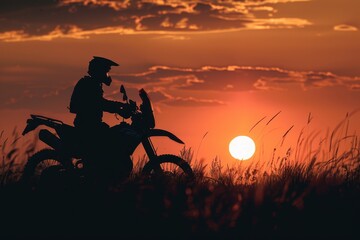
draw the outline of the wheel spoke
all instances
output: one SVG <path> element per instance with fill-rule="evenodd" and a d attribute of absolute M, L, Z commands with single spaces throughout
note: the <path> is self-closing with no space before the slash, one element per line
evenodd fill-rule
<path fill-rule="evenodd" d="M 40 176 L 41 174 L 44 170 L 53 166 L 61 166 L 61 165 L 58 161 L 51 159 L 47 159 L 49 160 L 45 160 L 39 163 L 36 167 L 34 173 L 34 175 Z"/>
<path fill-rule="evenodd" d="M 31 189 L 36 190 L 45 187 L 45 189 L 50 190 L 54 186 L 62 188 L 65 186 L 65 180 L 67 177 L 67 172 L 65 167 L 62 163 L 63 160 L 61 159 L 56 151 L 52 149 L 45 149 L 36 153 L 28 159 L 27 163 L 26 163 L 22 177 L 22 181 L 25 185 Z"/>
<path fill-rule="evenodd" d="M 162 175 L 163 174 L 171 176 L 184 176 L 189 178 L 193 178 L 193 173 L 191 168 L 189 164 L 184 160 L 177 156 L 173 155 L 159 155 L 161 156 L 157 156 L 157 160 L 156 160 L 160 165 Z M 154 164 L 153 166 L 151 162 L 149 162 L 144 166 L 143 173 L 146 174 L 160 174 L 160 173 Z"/>

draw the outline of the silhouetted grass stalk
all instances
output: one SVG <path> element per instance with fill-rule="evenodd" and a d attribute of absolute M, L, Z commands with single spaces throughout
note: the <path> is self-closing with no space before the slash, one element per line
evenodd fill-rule
<path fill-rule="evenodd" d="M 241 185 L 264 184 L 268 182 L 281 181 L 290 181 L 291 178 L 300 181 L 310 182 L 325 181 L 329 179 L 345 180 L 354 179 L 359 175 L 360 151 L 360 144 L 357 134 L 349 134 L 349 118 L 354 113 L 350 113 L 329 133 L 328 131 L 322 138 L 320 131 L 310 131 L 310 126 L 312 117 L 309 113 L 307 124 L 300 132 L 294 147 L 289 147 L 283 156 L 279 155 L 281 149 L 284 145 L 285 138 L 290 134 L 294 126 L 293 125 L 285 131 L 279 142 L 280 144 L 278 148 L 274 148 L 270 159 L 266 159 L 264 155 L 260 158 L 251 160 L 251 162 L 244 162 L 240 161 L 232 166 L 225 165 L 221 159 L 216 156 L 210 163 L 206 163 L 205 159 L 198 159 L 194 155 L 192 148 L 185 148 L 180 151 L 179 156 L 189 162 L 193 169 L 196 177 L 200 181 L 211 181 L 219 184 L 231 186 Z M 33 140 L 28 140 L 20 145 L 19 137 L 15 128 L 9 138 L 4 137 L 4 132 L 1 132 L 0 137 L 1 145 L 0 184 L 3 186 L 10 182 L 16 181 L 21 173 L 24 164 L 27 158 L 33 154 L 37 149 L 37 137 L 36 133 Z M 134 159 L 134 169 L 131 177 L 136 179 L 147 160 L 146 155 L 138 159 Z M 265 128 L 280 115 L 281 111 L 279 111 L 266 122 Z M 263 117 L 249 130 L 251 131 L 263 121 L 267 117 Z M 203 140 L 207 133 L 201 138 Z M 200 146 L 199 146 L 196 153 L 198 153 Z"/>
<path fill-rule="evenodd" d="M 313 234 L 318 236 L 349 235 L 357 234 L 358 218 L 360 211 L 358 207 L 360 183 L 360 144 L 358 136 L 348 132 L 348 119 L 335 127 L 333 131 L 321 136 L 320 131 L 310 131 L 311 115 L 309 114 L 307 125 L 300 132 L 295 146 L 286 147 L 284 138 L 293 133 L 293 127 L 287 128 L 268 159 L 263 154 L 260 158 L 247 161 L 240 161 L 231 166 L 217 157 L 209 161 L 195 157 L 192 148 L 183 148 L 178 155 L 189 162 L 195 172 L 195 180 L 190 182 L 171 180 L 158 180 L 153 182 L 143 178 L 140 172 L 147 160 L 146 155 L 134 160 L 134 170 L 129 178 L 114 189 L 109 198 L 94 199 L 95 194 L 91 194 L 85 198 L 80 197 L 80 201 L 73 201 L 73 195 L 65 201 L 58 200 L 58 194 L 48 203 L 42 199 L 34 199 L 26 213 L 34 214 L 24 214 L 16 203 L 25 204 L 16 197 L 2 205 L 10 212 L 0 219 L 4 231 L 10 230 L 12 226 L 7 219 L 17 213 L 22 218 L 33 220 L 34 216 L 48 211 L 57 213 L 41 220 L 52 224 L 41 229 L 46 233 L 55 234 L 47 228 L 55 225 L 57 233 L 65 236 L 64 229 L 58 227 L 65 222 L 73 221 L 68 226 L 80 226 L 79 231 L 86 229 L 86 235 L 100 227 L 90 228 L 96 219 L 101 221 L 106 231 L 100 233 L 122 236 L 126 233 L 133 238 L 142 234 L 148 238 L 160 233 L 153 231 L 138 231 L 152 226 L 154 230 L 159 226 L 167 238 L 175 233 L 185 239 L 191 236 L 206 235 L 222 239 L 225 235 L 229 239 L 252 239 L 262 235 L 270 239 L 280 235 L 299 236 L 304 239 Z M 3 133 L 0 134 L 1 145 L 0 186 L 5 193 L 8 186 L 17 181 L 25 160 L 38 149 L 35 133 L 35 140 L 28 140 L 21 144 L 15 131 L 10 138 L 5 138 Z M 57 208 L 61 206 L 65 221 L 59 219 Z M 38 221 L 25 221 L 24 226 L 33 225 L 39 226 Z M 278 116 L 279 112 L 267 122 L 266 127 Z M 104 210 L 115 218 L 105 217 Z M 85 210 L 76 212 L 83 205 Z M 260 126 L 262 119 L 254 126 Z M 127 223 L 130 218 L 133 222 Z M 46 208 L 44 204 L 51 205 Z"/>

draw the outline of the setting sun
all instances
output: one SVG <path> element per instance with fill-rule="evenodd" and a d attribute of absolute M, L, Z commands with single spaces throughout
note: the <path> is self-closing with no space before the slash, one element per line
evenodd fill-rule
<path fill-rule="evenodd" d="M 233 157 L 238 160 L 246 160 L 252 157 L 255 152 L 255 144 L 253 140 L 250 137 L 246 136 L 237 136 L 230 142 L 229 147 L 229 151 L 232 157 Z"/>

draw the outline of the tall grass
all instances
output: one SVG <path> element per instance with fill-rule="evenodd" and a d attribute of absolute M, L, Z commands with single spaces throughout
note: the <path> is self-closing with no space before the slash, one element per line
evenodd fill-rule
<path fill-rule="evenodd" d="M 223 161 L 217 157 L 210 161 L 197 158 L 200 145 L 195 153 L 192 148 L 184 148 L 180 151 L 179 156 L 188 162 L 194 171 L 196 178 L 201 181 L 205 179 L 220 183 L 224 183 L 231 185 L 259 183 L 274 178 L 285 178 L 296 177 L 316 181 L 328 179 L 347 179 L 354 178 L 354 174 L 358 174 L 360 167 L 360 140 L 356 134 L 350 134 L 348 130 L 349 126 L 349 122 L 351 114 L 347 114 L 346 118 L 337 125 L 331 132 L 327 132 L 324 137 L 320 137 L 320 131 L 313 131 L 307 134 L 306 131 L 312 119 L 309 113 L 307 125 L 300 132 L 295 146 L 287 148 L 284 155 L 280 155 L 280 149 L 283 145 L 285 138 L 293 128 L 293 125 L 283 134 L 279 148 L 274 148 L 272 154 L 269 159 L 260 158 L 251 160 L 251 163 L 240 161 L 232 166 L 224 165 Z M 5 136 L 4 131 L 0 133 L 1 162 L 0 165 L 0 187 L 12 182 L 17 181 L 24 165 L 27 159 L 39 149 L 36 134 L 34 134 L 34 138 L 23 141 L 17 132 L 16 127 L 9 136 Z M 137 159 L 133 159 L 134 165 L 132 177 L 138 176 L 143 166 L 148 160 L 145 155 Z M 266 123 L 266 127 L 281 113 L 281 111 L 271 117 Z M 250 130 L 251 131 L 263 121 L 266 117 L 262 117 Z M 314 142 L 318 139 L 318 144 Z"/>
<path fill-rule="evenodd" d="M 279 148 L 274 148 L 272 153 L 269 159 L 260 158 L 251 160 L 251 163 L 239 161 L 239 162 L 230 166 L 217 157 L 210 161 L 203 159 L 198 159 L 197 157 L 200 145 L 195 153 L 192 148 L 184 148 L 180 151 L 179 156 L 188 162 L 191 166 L 198 181 L 209 181 L 234 186 L 239 185 L 264 184 L 269 181 L 276 181 L 273 179 L 280 179 L 284 180 L 297 179 L 303 181 L 335 181 L 343 181 L 357 178 L 360 170 L 360 140 L 356 134 L 349 133 L 349 121 L 352 114 L 347 114 L 344 120 L 339 123 L 331 132 L 329 131 L 322 137 L 319 131 L 314 131 L 307 133 L 312 117 L 309 113 L 307 124 L 300 132 L 295 146 L 287 148 L 284 155 L 280 155 L 283 144 L 286 137 L 293 128 L 293 125 L 283 134 Z M 23 166 L 27 159 L 39 149 L 36 134 L 33 139 L 22 140 L 15 127 L 10 136 L 6 137 L 3 130 L 0 134 L 1 161 L 0 164 L 0 186 L 4 186 L 9 183 L 16 182 L 21 174 Z M 137 159 L 133 159 L 134 167 L 132 177 L 139 176 L 142 168 L 147 161 L 147 157 L 145 155 Z M 282 112 L 280 111 L 273 116 L 267 121 L 265 126 L 267 126 Z M 251 131 L 261 123 L 265 118 L 264 117 L 249 129 Z"/>
<path fill-rule="evenodd" d="M 29 157 L 35 153 L 37 144 L 37 136 L 24 142 L 22 140 L 18 133 L 15 127 L 9 137 L 5 135 L 4 131 L 1 131 L 0 136 L 1 159 L 0 168 L 0 187 L 2 187 L 15 182 L 18 181 L 22 173 L 24 165 Z"/>
<path fill-rule="evenodd" d="M 349 132 L 349 122 L 350 114 L 333 129 L 322 136 L 319 131 L 309 131 L 312 117 L 309 113 L 307 124 L 301 131 L 294 146 L 286 147 L 285 140 L 293 130 L 292 126 L 287 128 L 268 160 L 263 156 L 250 162 L 239 162 L 231 167 L 218 157 L 209 161 L 197 158 L 198 149 L 183 148 L 178 155 L 190 164 L 195 174 L 195 180 L 190 182 L 176 181 L 169 182 L 159 181 L 155 182 L 142 178 L 140 172 L 147 160 L 146 156 L 134 160 L 134 169 L 131 177 L 106 197 L 94 200 L 94 194 L 81 199 L 80 210 L 72 206 L 74 198 L 60 200 L 50 199 L 60 206 L 66 206 L 59 215 L 74 211 L 80 222 L 80 228 L 70 230 L 77 234 L 118 235 L 128 235 L 134 237 L 147 237 L 160 236 L 172 238 L 181 237 L 185 239 L 201 236 L 232 239 L 264 237 L 272 238 L 285 235 L 289 237 L 299 236 L 303 238 L 310 236 L 357 236 L 360 210 L 359 204 L 360 198 L 360 144 L 358 136 Z M 37 150 L 36 138 L 21 143 L 15 129 L 8 139 L 1 133 L 0 191 L 18 180 L 25 160 Z M 249 130 L 252 131 L 262 123 L 269 125 L 281 112 L 266 121 L 264 117 Z M 73 224 L 79 226 L 79 222 L 73 219 L 65 218 Z M 42 205 L 34 200 L 32 204 L 42 210 Z M 54 228 L 50 225 L 42 231 L 52 232 Z M 94 221 L 102 225 L 88 229 Z M 29 215 L 39 213 L 27 209 Z M 62 222 L 54 220 L 59 226 Z"/>

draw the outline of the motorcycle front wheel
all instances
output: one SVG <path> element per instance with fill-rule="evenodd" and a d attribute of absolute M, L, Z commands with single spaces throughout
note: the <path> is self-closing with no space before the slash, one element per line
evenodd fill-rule
<path fill-rule="evenodd" d="M 183 159 L 177 156 L 169 154 L 166 154 L 162 155 L 156 156 L 156 159 L 153 160 L 146 163 L 142 171 L 143 175 L 165 176 L 177 177 L 181 178 L 192 179 L 194 178 L 194 174 L 189 164 Z"/>
<path fill-rule="evenodd" d="M 52 149 L 43 149 L 36 153 L 30 157 L 25 165 L 21 180 L 22 185 L 30 190 L 65 190 L 68 186 L 70 174 L 68 165 L 72 163 L 66 163 L 64 159 L 61 158 L 58 152 Z"/>

